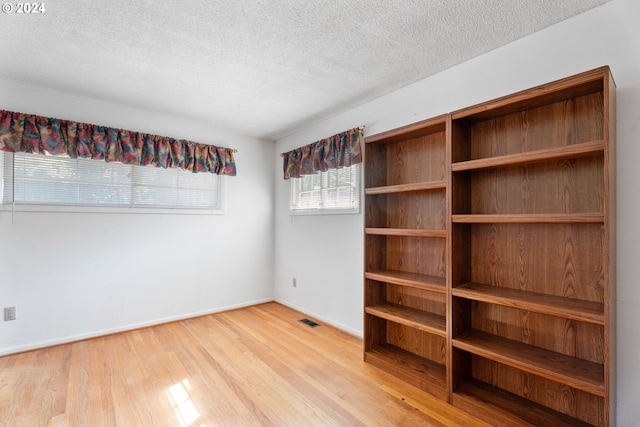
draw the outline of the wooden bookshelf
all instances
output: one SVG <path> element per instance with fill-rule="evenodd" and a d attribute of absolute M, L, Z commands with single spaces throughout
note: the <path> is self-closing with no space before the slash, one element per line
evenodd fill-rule
<path fill-rule="evenodd" d="M 452 165 L 452 171 L 457 172 L 469 170 L 478 170 L 482 169 L 531 164 L 556 160 L 570 159 L 604 153 L 605 142 L 601 140 L 538 150 L 534 151 L 512 154 L 459 162 Z"/>
<path fill-rule="evenodd" d="M 371 235 L 396 236 L 415 237 L 423 237 L 442 238 L 446 238 L 446 230 L 415 229 L 387 228 L 366 228 L 364 233 Z"/>
<path fill-rule="evenodd" d="M 367 138 L 365 146 L 365 360 L 454 404 L 495 425 L 604 426 L 615 425 L 614 343 L 615 307 L 615 86 L 608 67 L 603 67 Z"/>
<path fill-rule="evenodd" d="M 492 407 L 510 408 L 514 414 L 541 410 L 551 425 L 611 425 L 613 416 L 612 353 L 613 316 L 611 290 L 615 284 L 612 249 L 614 212 L 613 195 L 614 86 L 609 69 L 605 67 L 451 113 L 451 193 L 449 250 L 451 254 L 450 300 L 451 314 L 451 403 L 468 402 L 471 393 L 474 407 L 485 405 L 488 410 L 485 419 L 491 420 Z M 558 393 L 572 393 L 573 400 L 563 400 Z"/>
<path fill-rule="evenodd" d="M 419 356 L 412 352 L 404 350 L 389 344 L 382 344 L 370 350 L 365 353 L 365 361 L 386 371 L 408 383 L 412 384 L 419 388 L 427 391 L 441 399 L 446 400 L 447 395 L 445 366 L 444 365 Z"/>
<path fill-rule="evenodd" d="M 406 307 L 396 304 L 384 303 L 386 304 L 379 304 L 366 307 L 365 312 L 372 315 L 414 328 L 419 330 L 446 337 L 446 327 L 445 316 L 441 316 L 421 310 Z"/>
<path fill-rule="evenodd" d="M 526 311 L 530 311 L 564 318 L 597 324 L 604 325 L 604 304 L 597 302 L 577 300 L 573 298 L 562 297 L 540 293 L 476 283 L 468 283 L 452 289 L 453 296 L 510 307 Z"/>
<path fill-rule="evenodd" d="M 557 213 L 549 214 L 486 214 L 464 215 L 452 215 L 452 222 L 455 223 L 499 224 L 497 223 L 508 224 L 550 224 L 554 223 L 559 224 L 576 224 L 585 223 L 604 224 L 604 214 L 598 213 L 571 213 L 567 214 Z"/>
<path fill-rule="evenodd" d="M 476 380 L 470 380 L 459 387 L 453 398 L 453 404 L 470 412 L 490 421 L 493 426 L 498 427 L 588 427 L 592 425 L 577 419 L 498 388 Z"/>
<path fill-rule="evenodd" d="M 408 287 L 412 287 L 443 293 L 443 294 L 447 292 L 446 285 L 444 277 L 426 275 L 393 270 L 371 270 L 366 272 L 365 273 L 365 278 L 404 286 Z"/>
<path fill-rule="evenodd" d="M 365 360 L 443 399 L 449 398 L 446 376 L 447 323 L 446 318 L 446 262 L 447 214 L 446 117 L 443 116 L 403 128 L 367 138 L 365 142 L 365 252 Z"/>
<path fill-rule="evenodd" d="M 446 189 L 446 181 L 436 181 L 432 182 L 422 182 L 410 184 L 403 184 L 386 186 L 369 188 L 365 189 L 365 195 L 387 194 L 403 192 L 411 192 L 429 190 L 436 190 L 440 189 L 442 190 Z"/>
<path fill-rule="evenodd" d="M 458 335 L 453 341 L 454 347 L 539 376 L 600 396 L 604 396 L 604 374 L 602 365 L 577 358 L 568 356 L 525 344 L 518 341 L 505 339 L 498 336 L 478 331 L 470 330 Z"/>

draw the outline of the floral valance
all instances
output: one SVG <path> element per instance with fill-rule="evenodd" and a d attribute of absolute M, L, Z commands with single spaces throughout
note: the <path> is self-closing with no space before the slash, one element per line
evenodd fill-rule
<path fill-rule="evenodd" d="M 179 168 L 195 172 L 208 172 L 221 175 L 236 176 L 236 167 L 232 149 L 132 131 L 20 113 L 0 110 L 0 150 L 11 152 L 21 152 L 58 155 L 67 155 L 72 158 L 81 158 L 103 160 L 109 162 L 119 162 L 135 165 L 147 165 L 165 168 Z"/>
<path fill-rule="evenodd" d="M 362 162 L 361 140 L 362 140 L 362 127 L 343 132 L 282 154 L 283 160 L 283 165 L 284 179 L 297 178 L 306 175 L 311 175 L 320 172 L 324 172 L 330 169 L 338 169 L 344 167 L 348 167 Z"/>

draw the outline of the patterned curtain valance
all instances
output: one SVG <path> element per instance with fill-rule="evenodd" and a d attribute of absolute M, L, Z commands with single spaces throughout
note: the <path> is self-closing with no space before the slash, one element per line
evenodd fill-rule
<path fill-rule="evenodd" d="M 180 168 L 194 172 L 209 172 L 214 174 L 236 176 L 236 167 L 233 154 L 236 150 L 166 137 L 101 126 L 20 113 L 0 110 L 0 150 L 11 152 L 21 152 L 58 155 L 67 155 L 72 158 L 81 158 L 103 160 L 109 162 L 120 162 L 128 164 L 169 168 Z"/>
<path fill-rule="evenodd" d="M 311 175 L 320 172 L 324 172 L 330 169 L 338 169 L 344 167 L 348 167 L 362 162 L 362 153 L 361 149 L 362 131 L 363 127 L 359 127 L 343 132 L 282 154 L 283 160 L 283 165 L 284 179 L 294 178 L 298 178 L 304 175 Z"/>

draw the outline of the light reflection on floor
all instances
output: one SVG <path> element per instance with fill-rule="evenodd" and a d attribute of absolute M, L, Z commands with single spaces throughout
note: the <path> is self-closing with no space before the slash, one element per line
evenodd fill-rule
<path fill-rule="evenodd" d="M 192 401 L 190 396 L 191 386 L 187 378 L 181 381 L 168 388 L 167 392 L 169 399 L 177 417 L 180 422 L 181 427 L 196 427 L 192 425 L 199 419 L 200 415 Z M 197 427 L 206 427 L 202 424 Z"/>

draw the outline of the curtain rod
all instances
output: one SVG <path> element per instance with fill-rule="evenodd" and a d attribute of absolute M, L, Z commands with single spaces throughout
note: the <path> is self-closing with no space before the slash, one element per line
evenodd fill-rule
<path fill-rule="evenodd" d="M 357 129 L 361 132 L 359 133 L 363 133 L 363 132 L 365 128 L 364 124 L 363 126 L 359 126 Z M 280 157 L 285 157 L 283 156 L 287 153 L 282 153 L 281 152 Z"/>

